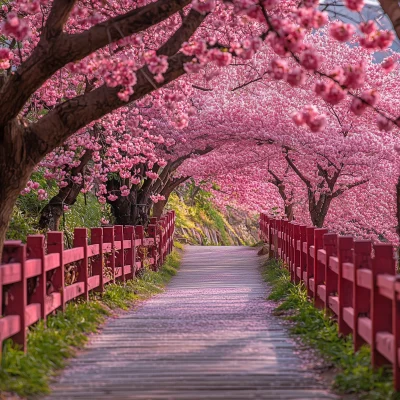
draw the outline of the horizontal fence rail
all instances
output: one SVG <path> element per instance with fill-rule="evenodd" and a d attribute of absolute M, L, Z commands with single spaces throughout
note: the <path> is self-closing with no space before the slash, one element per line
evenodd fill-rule
<path fill-rule="evenodd" d="M 175 225 L 175 211 L 170 211 L 161 218 L 152 218 L 146 230 L 141 226 L 115 226 L 90 229 L 90 243 L 87 228 L 77 228 L 74 232 L 73 248 L 65 250 L 63 232 L 48 232 L 47 237 L 47 244 L 43 235 L 34 235 L 28 236 L 26 245 L 19 241 L 6 241 L 0 266 L 0 355 L 4 339 L 11 338 L 26 351 L 27 328 L 41 319 L 45 320 L 48 315 L 56 310 L 64 310 L 67 302 L 79 297 L 88 301 L 90 291 L 103 292 L 107 282 L 124 282 L 135 277 L 136 273 L 146 265 L 156 271 L 163 263 L 166 257 L 172 250 Z M 66 282 L 66 271 L 73 265 L 74 276 L 70 282 Z"/>
<path fill-rule="evenodd" d="M 395 390 L 400 391 L 400 371 L 399 367 L 400 349 L 400 275 L 396 275 L 396 264 L 393 245 L 387 244 L 374 244 L 368 240 L 356 240 L 350 236 L 340 236 L 326 230 L 268 217 L 265 213 L 260 215 L 260 235 L 262 240 L 268 244 L 270 257 L 280 258 L 290 271 L 291 281 L 298 283 L 303 282 L 311 298 L 316 306 L 324 309 L 337 317 L 339 332 L 344 335 L 352 334 L 355 352 L 364 344 L 369 344 L 371 348 L 371 362 L 373 366 L 392 365 Z"/>

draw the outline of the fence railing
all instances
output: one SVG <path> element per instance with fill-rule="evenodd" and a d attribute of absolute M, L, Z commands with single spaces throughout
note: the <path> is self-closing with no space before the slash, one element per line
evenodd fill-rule
<path fill-rule="evenodd" d="M 46 241 L 43 235 L 29 235 L 25 245 L 20 241 L 6 241 L 0 266 L 0 356 L 3 342 L 9 337 L 26 349 L 27 328 L 39 320 L 44 319 L 51 313 L 58 309 L 64 311 L 66 303 L 78 297 L 88 301 L 90 291 L 103 292 L 107 282 L 125 281 L 134 277 L 138 271 L 146 265 L 156 271 L 163 262 L 166 256 L 172 251 L 175 222 L 175 213 L 171 210 L 164 217 L 151 219 L 146 231 L 142 226 L 116 226 L 90 229 L 90 242 L 87 228 L 77 228 L 74 232 L 73 248 L 65 250 L 63 232 L 48 232 Z M 73 265 L 74 277 L 70 283 L 65 280 L 65 271 Z"/>
<path fill-rule="evenodd" d="M 400 391 L 400 371 L 399 367 L 400 349 L 400 275 L 396 275 L 396 265 L 393 246 L 389 244 L 374 244 L 368 240 L 356 240 L 350 236 L 340 236 L 325 229 L 310 227 L 293 222 L 271 218 L 264 214 L 260 215 L 260 236 L 269 246 L 270 257 L 280 258 L 290 271 L 291 280 L 298 283 L 303 282 L 311 298 L 316 306 L 324 309 L 337 317 L 339 332 L 345 335 L 352 334 L 355 352 L 363 343 L 371 345 L 371 362 L 374 367 L 392 364 L 395 390 Z"/>

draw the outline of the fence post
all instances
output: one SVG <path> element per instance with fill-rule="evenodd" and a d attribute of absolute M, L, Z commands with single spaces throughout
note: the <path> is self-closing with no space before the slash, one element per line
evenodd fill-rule
<path fill-rule="evenodd" d="M 150 246 L 149 247 L 149 251 L 150 257 L 154 260 L 153 269 L 153 270 L 157 271 L 158 267 L 157 246 L 157 233 L 158 229 L 157 228 L 157 224 L 149 224 L 147 230 L 148 236 L 154 239 L 154 245 Z M 154 223 L 154 218 L 153 221 Z"/>
<path fill-rule="evenodd" d="M 343 335 L 347 335 L 351 333 L 351 329 L 345 321 L 343 317 L 343 309 L 346 307 L 353 307 L 353 283 L 343 277 L 343 264 L 353 262 L 353 238 L 348 236 L 339 236 L 337 240 L 338 246 L 337 252 L 338 256 L 338 298 L 339 306 L 338 325 L 339 333 Z"/>
<path fill-rule="evenodd" d="M 314 232 L 314 257 L 313 261 L 314 269 L 314 286 L 313 297 L 315 306 L 321 308 L 325 306 L 325 305 L 318 295 L 318 287 L 320 284 L 324 284 L 325 278 L 325 267 L 318 259 L 318 250 L 323 249 L 323 237 L 329 230 L 322 228 L 317 228 Z"/>
<path fill-rule="evenodd" d="M 78 276 L 77 280 L 84 283 L 84 291 L 82 295 L 85 301 L 88 301 L 89 297 L 88 284 L 88 249 L 87 232 L 87 228 L 75 228 L 74 232 L 74 236 L 73 243 L 74 247 L 83 247 L 83 251 L 84 253 L 83 258 L 79 263 L 78 272 Z"/>
<path fill-rule="evenodd" d="M 41 318 L 46 322 L 46 314 L 45 305 L 47 293 L 47 275 L 45 265 L 45 239 L 43 235 L 29 235 L 27 238 L 27 259 L 39 259 L 41 267 L 41 274 L 35 278 L 35 287 L 29 299 L 28 298 L 29 303 L 35 303 L 40 304 L 40 308 Z"/>
<path fill-rule="evenodd" d="M 137 239 L 140 240 L 140 247 L 138 252 L 137 250 L 137 254 L 139 257 L 140 265 L 139 269 L 142 269 L 144 265 L 144 255 L 143 246 L 144 234 L 144 230 L 143 226 L 135 226 L 135 234 Z"/>
<path fill-rule="evenodd" d="M 393 290 L 392 313 L 393 342 L 393 350 L 394 354 L 393 361 L 393 376 L 395 391 L 400 392 L 400 376 L 399 355 L 398 357 L 400 346 L 400 300 L 399 296 L 400 282 L 400 276 L 397 276 Z"/>
<path fill-rule="evenodd" d="M 115 284 L 115 256 L 114 227 L 104 227 L 103 230 L 103 244 L 110 244 L 111 250 L 110 254 L 105 257 L 106 273 L 110 274 L 110 281 Z"/>
<path fill-rule="evenodd" d="M 265 226 L 268 244 L 268 258 L 271 259 L 274 257 L 274 253 L 272 249 L 273 241 L 273 237 L 272 222 L 271 218 L 267 217 L 266 218 L 266 228 Z"/>
<path fill-rule="evenodd" d="M 159 226 L 158 230 L 159 234 L 159 243 L 158 250 L 159 254 L 160 266 L 163 265 L 165 256 L 164 252 L 166 233 L 166 219 L 162 216 L 159 220 L 158 226 Z"/>
<path fill-rule="evenodd" d="M 338 291 L 338 271 L 333 271 L 330 266 L 330 256 L 334 257 L 337 256 L 337 244 L 338 240 L 337 238 L 337 234 L 332 233 L 328 233 L 323 236 L 325 255 L 325 297 L 323 300 L 325 304 L 325 309 L 327 310 L 330 308 L 329 299 L 330 296 L 336 296 Z"/>
<path fill-rule="evenodd" d="M 26 351 L 27 326 L 26 323 L 27 291 L 27 284 L 25 263 L 26 259 L 26 246 L 21 243 L 21 241 L 6 241 L 4 244 L 2 259 L 2 263 L 19 263 L 20 265 L 21 278 L 19 282 L 13 283 L 7 291 L 7 304 L 5 308 L 5 315 L 19 315 L 20 327 L 19 332 L 12 336 L 12 340 L 18 344 L 21 345 L 24 352 Z"/>
<path fill-rule="evenodd" d="M 283 234 L 282 229 L 283 225 L 283 221 L 281 220 L 276 220 L 277 236 L 277 258 L 279 257 L 284 262 L 283 257 L 282 251 L 283 247 L 283 237 L 282 239 Z"/>
<path fill-rule="evenodd" d="M 59 268 L 54 270 L 54 274 L 51 280 L 55 292 L 59 292 L 61 295 L 61 308 L 64 313 L 65 309 L 65 298 L 64 294 L 65 282 L 64 259 L 63 260 L 64 244 L 64 232 L 53 231 L 55 232 L 48 232 L 47 237 L 47 250 L 49 254 L 55 253 L 59 254 L 59 258 L 60 264 Z"/>
<path fill-rule="evenodd" d="M 307 226 L 305 225 L 300 225 L 300 247 L 299 252 L 300 256 L 299 260 L 300 264 L 300 281 L 304 281 L 303 282 L 307 287 L 306 276 L 307 255 L 304 251 L 304 247 L 308 246 L 307 245 Z"/>
<path fill-rule="evenodd" d="M 371 257 L 372 245 L 371 241 L 365 240 L 355 240 L 354 244 L 353 263 L 354 267 L 353 274 L 354 272 L 353 281 L 353 310 L 354 314 L 353 331 L 354 350 L 358 351 L 361 346 L 366 341 L 358 334 L 358 317 L 364 315 L 370 315 L 371 305 L 371 293 L 369 289 L 361 286 L 358 283 L 358 276 L 357 271 L 360 269 L 365 269 L 372 270 L 372 259 Z"/>
<path fill-rule="evenodd" d="M 300 250 L 301 242 L 300 243 L 301 232 L 300 234 L 301 229 L 300 225 L 296 223 L 296 224 L 293 225 L 293 263 L 294 279 L 295 283 L 297 283 L 301 282 L 301 260 L 300 262 L 301 254 Z M 300 274 L 298 274 L 298 273 L 298 268 L 300 272 Z"/>
<path fill-rule="evenodd" d="M 371 320 L 372 326 L 371 361 L 373 366 L 381 366 L 388 363 L 385 357 L 383 357 L 377 349 L 377 333 L 380 331 L 392 332 L 392 300 L 380 294 L 377 284 L 377 276 L 380 274 L 384 274 L 395 275 L 395 261 L 393 255 L 393 246 L 388 244 L 375 244 L 373 247 L 375 255 L 372 261 L 372 278 L 371 301 Z"/>
<path fill-rule="evenodd" d="M 171 212 L 170 210 L 171 216 L 171 223 L 170 240 L 170 252 L 174 251 L 173 250 L 173 244 L 175 229 L 175 223 L 176 217 L 175 212 L 173 209 Z"/>
<path fill-rule="evenodd" d="M 293 234 L 294 226 L 292 222 L 288 222 L 287 225 L 287 233 L 288 231 L 287 238 L 288 253 L 287 255 L 288 265 L 292 282 L 296 281 L 295 280 L 294 263 L 294 256 L 293 239 L 294 235 Z"/>
<path fill-rule="evenodd" d="M 102 293 L 104 292 L 104 271 L 103 248 L 103 228 L 91 228 L 91 244 L 95 244 L 99 245 L 99 252 L 98 256 L 92 259 L 92 275 L 99 275 L 99 287 L 95 291 Z"/>
<path fill-rule="evenodd" d="M 315 228 L 313 227 L 307 227 L 306 229 L 307 245 L 306 244 L 307 250 L 307 254 L 306 275 L 306 284 L 308 296 L 313 299 L 313 292 L 311 289 L 310 285 L 310 281 L 314 276 L 314 261 L 313 257 L 311 253 L 311 248 L 314 244 L 314 234 Z"/>
<path fill-rule="evenodd" d="M 118 276 L 119 277 L 115 279 L 125 282 L 125 270 L 124 266 L 125 262 L 124 257 L 125 256 L 124 251 L 123 230 L 123 226 L 121 225 L 118 225 L 114 226 L 114 245 L 116 241 L 117 242 L 120 242 L 120 248 L 115 250 L 115 266 L 116 276 Z"/>
<path fill-rule="evenodd" d="M 132 279 L 134 279 L 133 278 L 135 274 L 135 241 L 134 226 L 125 226 L 124 229 L 124 240 L 129 240 L 131 244 L 130 243 L 130 248 L 126 249 L 125 262 L 126 265 L 130 265 L 131 267 L 131 272 L 126 274 L 125 280 Z"/>

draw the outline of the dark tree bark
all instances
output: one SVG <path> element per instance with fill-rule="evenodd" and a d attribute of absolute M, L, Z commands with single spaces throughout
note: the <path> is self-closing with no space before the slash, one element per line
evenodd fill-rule
<path fill-rule="evenodd" d="M 143 185 L 139 187 L 135 185 L 131 187 L 129 196 L 120 196 L 119 193 L 121 182 L 115 179 L 108 182 L 107 187 L 108 191 L 113 193 L 118 196 L 118 200 L 112 201 L 106 200 L 111 207 L 115 222 L 120 225 L 147 225 L 152 207 L 154 216 L 159 216 L 161 215 L 169 197 L 173 190 L 190 177 L 173 178 L 173 175 L 179 166 L 187 159 L 193 155 L 203 155 L 208 153 L 214 149 L 209 146 L 204 149 L 198 150 L 194 150 L 189 153 L 169 162 L 162 170 L 156 163 L 151 171 L 159 174 L 159 178 L 154 181 L 150 179 L 146 179 Z M 153 205 L 151 198 L 151 194 L 160 194 L 165 196 L 167 200 L 158 202 Z M 143 165 L 141 173 L 144 178 L 146 170 Z"/>
<path fill-rule="evenodd" d="M 396 209 L 397 225 L 396 230 L 397 234 L 399 237 L 400 239 L 400 174 L 396 185 Z M 399 256 L 400 254 L 400 247 L 399 249 Z M 400 258 L 399 261 L 400 263 Z"/>
<path fill-rule="evenodd" d="M 399 40 L 400 38 L 400 6 L 398 1 L 396 0 L 379 0 L 379 2 L 382 8 L 389 18 L 392 23 L 394 29 Z"/>
<path fill-rule="evenodd" d="M 74 205 L 80 193 L 84 186 L 84 180 L 79 184 L 74 182 L 72 178 L 77 176 L 80 174 L 84 175 L 84 170 L 93 155 L 93 150 L 87 150 L 80 160 L 80 165 L 72 169 L 70 175 L 70 180 L 67 186 L 60 189 L 56 196 L 50 199 L 49 203 L 42 209 L 39 222 L 39 226 L 41 229 L 55 231 L 59 230 L 60 225 L 60 221 L 64 211 L 64 205 L 68 207 Z"/>
<path fill-rule="evenodd" d="M 15 120 L 4 128 L 4 135 L 0 137 L 0 260 L 8 226 L 12 213 L 13 208 L 20 193 L 25 187 L 35 167 L 35 163 L 29 158 L 27 149 L 23 142 L 23 129 Z"/>
<path fill-rule="evenodd" d="M 284 203 L 284 210 L 286 217 L 288 221 L 292 221 L 295 219 L 294 216 L 294 209 L 292 201 L 293 199 L 293 194 L 292 192 L 289 196 L 286 192 L 286 188 L 284 184 L 283 179 L 280 179 L 274 172 L 269 169 L 268 171 L 269 173 L 272 177 L 273 178 L 268 181 L 278 188 L 278 191 Z M 289 202 L 289 204 L 286 203 Z"/>
<path fill-rule="evenodd" d="M 335 167 L 335 171 L 332 176 L 329 175 L 327 170 L 323 168 L 318 164 L 317 165 L 319 175 L 322 179 L 315 189 L 311 183 L 299 169 L 289 155 L 289 149 L 285 148 L 286 153 L 285 158 L 288 164 L 296 174 L 305 184 L 307 188 L 307 193 L 310 217 L 312 222 L 315 227 L 322 228 L 330 206 L 333 199 L 340 196 L 346 191 L 363 184 L 369 180 L 362 180 L 349 184 L 342 188 L 335 190 L 335 186 L 338 179 L 341 174 L 343 166 L 338 167 L 332 164 L 331 166 Z M 321 193 L 320 191 L 326 187 L 330 190 L 326 193 Z"/>
<path fill-rule="evenodd" d="M 173 178 L 166 184 L 160 194 L 164 196 L 166 200 L 161 200 L 156 203 L 154 203 L 153 208 L 153 217 L 161 217 L 163 213 L 165 207 L 171 194 L 176 188 L 187 180 L 189 179 L 188 175 L 187 177 Z"/>

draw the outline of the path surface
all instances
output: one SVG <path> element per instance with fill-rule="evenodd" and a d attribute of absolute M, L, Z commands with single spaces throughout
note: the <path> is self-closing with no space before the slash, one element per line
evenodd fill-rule
<path fill-rule="evenodd" d="M 265 300 L 267 289 L 260 276 L 258 258 L 254 249 L 243 247 L 194 247 L 187 247 L 180 272 L 171 282 L 166 292 L 145 302 L 137 309 L 109 322 L 101 333 L 93 339 L 84 353 L 72 361 L 53 388 L 51 399 L 151 399 L 186 400 L 205 399 L 332 399 L 336 397 L 324 391 L 312 375 L 301 369 L 301 361 L 294 353 L 295 349 L 280 321 L 271 315 L 272 305 Z"/>

